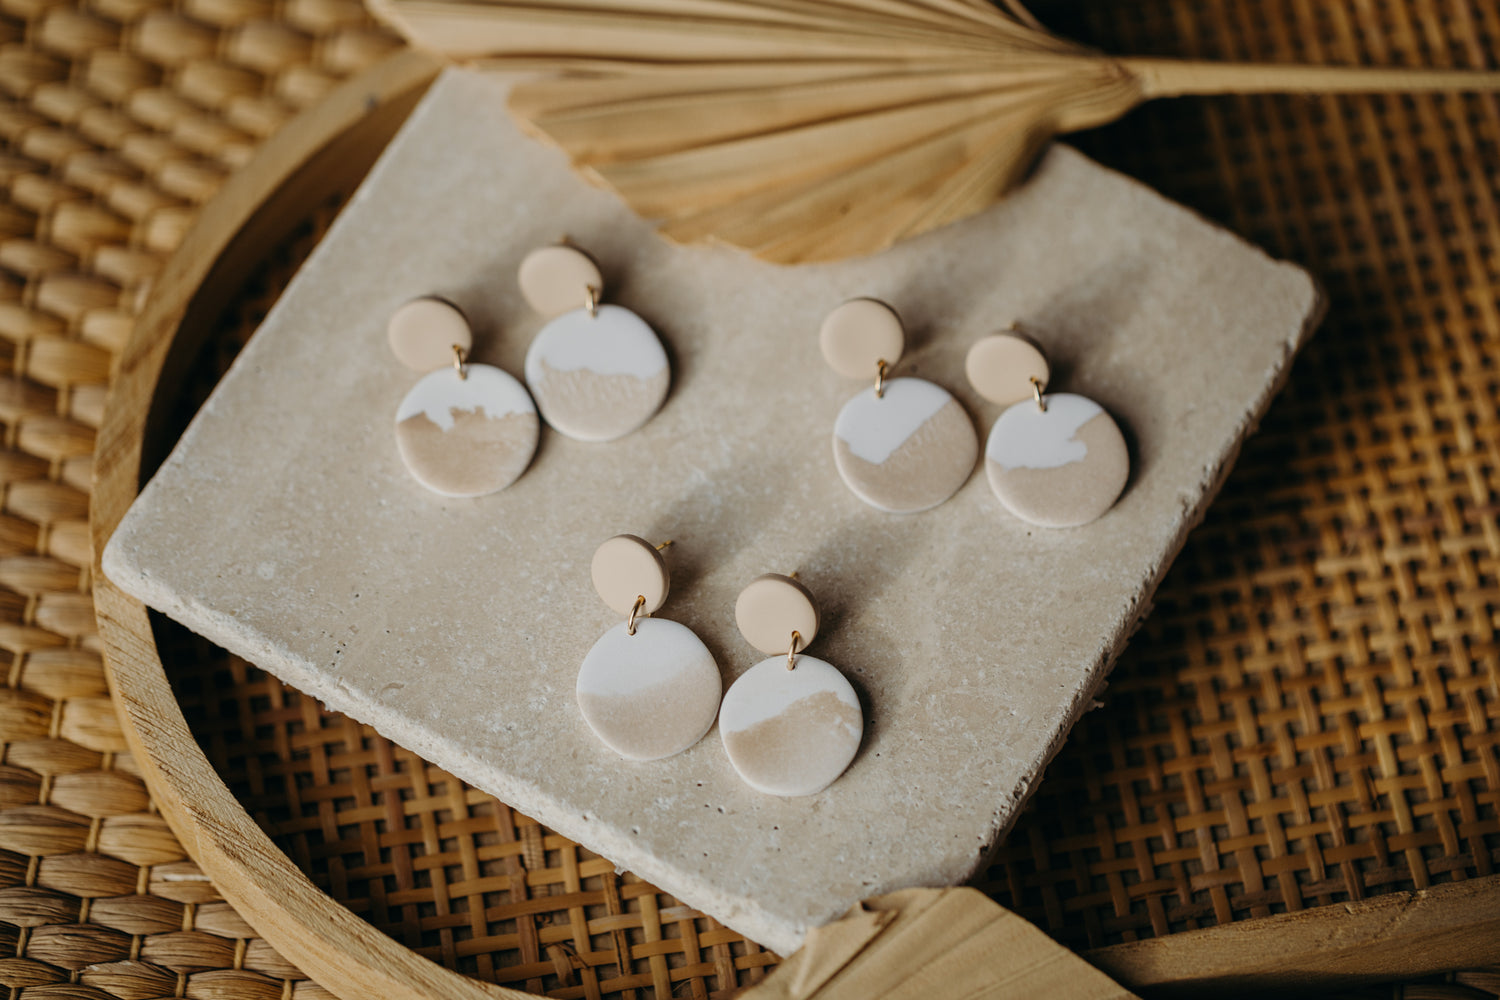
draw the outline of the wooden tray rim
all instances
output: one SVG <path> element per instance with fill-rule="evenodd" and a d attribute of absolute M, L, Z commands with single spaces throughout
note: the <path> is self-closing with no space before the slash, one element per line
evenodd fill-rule
<path fill-rule="evenodd" d="M 404 49 L 344 84 L 270 138 L 204 207 L 155 284 L 116 368 L 96 446 L 90 518 L 95 609 L 110 685 L 125 735 L 160 809 L 184 847 L 226 898 L 264 939 L 321 985 L 345 1000 L 373 995 L 414 1000 L 508 1000 L 532 995 L 460 975 L 406 948 L 325 894 L 273 843 L 229 790 L 197 745 L 167 678 L 145 607 L 110 583 L 98 564 L 105 545 L 138 492 L 146 420 L 170 349 L 201 290 L 255 221 L 303 216 L 282 209 L 289 198 L 309 208 L 329 189 L 330 180 L 294 183 L 309 160 L 358 135 L 388 135 L 443 67 L 437 58 Z M 1419 890 L 1186 932 L 1087 951 L 1084 957 L 1133 990 L 1156 987 L 1249 989 L 1290 985 L 1336 985 L 1425 974 L 1500 960 L 1500 874 Z"/>

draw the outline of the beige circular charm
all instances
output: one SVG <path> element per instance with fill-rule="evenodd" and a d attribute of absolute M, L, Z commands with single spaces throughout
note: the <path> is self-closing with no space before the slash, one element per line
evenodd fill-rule
<path fill-rule="evenodd" d="M 593 556 L 591 567 L 592 580 L 597 592 L 606 605 L 619 614 L 630 615 L 640 597 L 646 598 L 640 613 L 650 614 L 659 609 L 665 601 L 669 590 L 669 573 L 662 555 L 653 545 L 638 536 L 623 534 L 612 537 L 600 545 Z"/>
<path fill-rule="evenodd" d="M 568 244 L 558 244 L 532 250 L 523 260 L 519 268 L 518 281 L 523 296 L 532 308 L 549 319 L 586 306 L 589 300 L 589 289 L 593 288 L 595 301 L 602 294 L 603 280 L 600 270 L 592 258 L 581 250 Z"/>
<path fill-rule="evenodd" d="M 1033 378 L 1045 390 L 1050 374 L 1050 367 L 1042 351 L 1028 339 L 1016 333 L 1006 332 L 983 337 L 973 345 L 966 356 L 965 369 L 969 381 L 979 395 L 991 402 L 1007 406 L 1033 397 Z"/>
<path fill-rule="evenodd" d="M 800 796 L 818 793 L 838 778 L 855 758 L 863 735 L 863 715 L 856 693 L 846 678 L 828 662 L 805 655 L 797 657 L 795 669 L 788 670 L 784 655 L 760 662 L 738 678 L 725 695 L 719 711 L 719 732 L 731 764 L 746 783 L 760 792 L 780 796 Z"/>
<path fill-rule="evenodd" d="M 1128 447 L 1114 419 L 1097 403 L 1081 395 L 1061 393 L 1043 396 L 1044 410 L 1029 399 L 1009 407 L 994 424 L 985 448 L 987 477 L 997 498 L 1019 518 L 1042 527 L 1068 527 L 1086 524 L 1103 515 L 1116 501 L 1129 479 Z"/>
<path fill-rule="evenodd" d="M 735 611 L 738 628 L 753 647 L 765 653 L 787 653 L 790 647 L 791 636 L 794 631 L 800 634 L 798 649 L 806 648 L 816 636 L 820 625 L 820 617 L 810 591 L 795 579 L 779 574 L 765 574 L 752 581 L 738 596 Z"/>
<path fill-rule="evenodd" d="M 421 297 L 407 302 L 395 310 L 388 321 L 387 333 L 391 350 L 402 364 L 416 371 L 429 372 L 454 363 L 456 346 L 467 354 L 472 346 L 472 331 L 464 314 L 452 303 L 437 297 Z"/>
<path fill-rule="evenodd" d="M 904 332 L 900 318 L 892 307 L 878 300 L 867 298 L 857 298 L 845 302 L 829 313 L 822 323 L 819 340 L 821 351 L 826 361 L 835 372 L 849 378 L 874 378 L 880 361 L 894 367 L 904 350 Z"/>

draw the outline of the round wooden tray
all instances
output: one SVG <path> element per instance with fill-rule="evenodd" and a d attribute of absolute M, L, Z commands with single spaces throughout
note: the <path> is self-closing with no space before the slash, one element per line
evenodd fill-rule
<path fill-rule="evenodd" d="M 429 57 L 402 52 L 345 85 L 270 141 L 205 208 L 157 282 L 120 362 L 97 448 L 91 529 L 96 558 L 139 489 L 142 470 L 154 465 L 147 451 L 164 444 L 153 430 L 162 399 L 174 396 L 186 365 L 227 305 L 243 288 L 246 272 L 328 199 L 352 190 L 439 69 Z M 359 917 L 318 888 L 255 822 L 206 757 L 178 705 L 146 609 L 114 588 L 95 566 L 95 602 L 114 693 L 128 738 L 160 807 L 195 859 L 252 925 L 287 958 L 342 997 L 515 997 L 528 995 L 464 976 L 428 960 Z M 1500 884 L 1494 875 L 1414 894 L 1401 893 L 1097 949 L 1088 957 L 1132 987 L 1200 981 L 1249 983 L 1269 972 L 1292 973 L 1306 983 L 1411 974 L 1456 966 L 1492 953 L 1473 950 L 1496 931 Z"/>
<path fill-rule="evenodd" d="M 348 82 L 266 144 L 204 209 L 162 274 L 122 357 L 97 446 L 91 528 L 95 554 L 99 553 L 138 491 L 144 443 L 158 390 L 180 376 L 180 369 L 235 291 L 249 262 L 283 239 L 317 205 L 352 190 L 440 69 L 434 59 L 404 51 Z M 162 810 L 186 848 L 246 919 L 287 958 L 342 996 L 509 998 L 529 995 L 468 978 L 421 957 L 340 906 L 314 885 L 273 843 L 230 792 L 201 751 L 177 703 L 158 653 L 146 609 L 111 585 L 96 565 L 94 596 L 113 694 L 129 741 Z"/>

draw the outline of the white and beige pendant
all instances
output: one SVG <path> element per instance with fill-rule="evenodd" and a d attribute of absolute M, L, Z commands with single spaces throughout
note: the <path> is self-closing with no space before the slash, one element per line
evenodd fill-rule
<path fill-rule="evenodd" d="M 985 447 L 985 472 L 995 495 L 1010 512 L 1029 523 L 1048 528 L 1076 527 L 1097 520 L 1115 504 L 1129 479 L 1129 450 L 1117 423 L 1101 405 L 1083 395 L 1045 392 L 1051 370 L 1039 347 L 1014 330 L 982 338 L 969 352 L 965 369 L 974 388 L 989 401 L 1008 405 L 991 428 Z"/>
<path fill-rule="evenodd" d="M 404 304 L 391 315 L 387 330 L 391 350 L 402 363 L 415 370 L 428 372 L 403 398 L 396 412 L 395 435 L 399 455 L 411 475 L 430 491 L 447 497 L 468 498 L 494 493 L 511 485 L 528 467 L 537 447 L 540 425 L 532 399 L 520 382 L 496 366 L 468 363 L 473 331 L 463 313 L 453 304 L 436 297 L 422 297 Z"/>
<path fill-rule="evenodd" d="M 623 436 L 643 426 L 660 408 L 670 387 L 670 365 L 663 345 L 649 325 L 634 312 L 616 305 L 600 304 L 604 279 L 595 261 L 572 245 L 560 244 L 536 249 L 523 260 L 518 278 L 524 299 L 548 320 L 531 343 L 525 361 L 525 376 L 545 421 L 563 434 L 582 441 L 609 441 Z"/>
<path fill-rule="evenodd" d="M 904 351 L 904 329 L 894 309 L 879 300 L 864 298 L 847 301 L 828 315 L 820 330 L 820 348 L 829 366 L 842 376 L 871 378 L 874 384 L 847 402 L 836 418 L 833 437 L 834 460 L 841 478 L 855 495 L 870 506 L 891 513 L 915 513 L 935 507 L 949 498 L 968 480 L 978 455 L 978 440 L 972 422 L 955 397 L 933 382 L 913 377 L 886 378 Z"/>
<path fill-rule="evenodd" d="M 608 748 L 628 760 L 649 761 L 675 755 L 696 744 L 713 725 L 722 692 L 722 681 L 712 654 L 691 629 L 672 621 L 650 617 L 666 601 L 670 577 L 659 549 L 637 536 L 625 534 L 608 539 L 596 550 L 590 570 L 595 588 L 608 607 L 627 618 L 604 633 L 585 656 L 577 676 L 575 696 L 585 723 Z"/>
<path fill-rule="evenodd" d="M 749 786 L 766 794 L 789 797 L 813 795 L 824 790 L 846 770 L 858 752 L 863 733 L 863 713 L 853 686 L 834 665 L 799 652 L 815 639 L 821 622 L 810 592 L 793 578 L 769 573 L 756 579 L 741 593 L 736 605 L 736 621 L 746 639 L 761 652 L 777 654 L 751 667 L 732 684 L 719 710 L 719 727 L 722 743 L 734 769 Z"/>

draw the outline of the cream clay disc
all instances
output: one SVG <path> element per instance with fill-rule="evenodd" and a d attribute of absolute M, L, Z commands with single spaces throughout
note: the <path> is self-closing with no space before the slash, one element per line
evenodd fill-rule
<path fill-rule="evenodd" d="M 636 314 L 620 306 L 600 305 L 595 315 L 582 308 L 560 315 L 545 325 L 529 346 L 525 364 L 525 376 L 544 420 L 563 434 L 584 441 L 608 441 L 625 435 L 645 424 L 663 404 L 671 380 L 666 352 L 653 330 Z"/>
<path fill-rule="evenodd" d="M 666 619 L 640 618 L 634 635 L 629 635 L 624 621 L 607 631 L 586 654 L 577 679 L 576 696 L 582 716 L 601 741 L 621 756 L 642 762 L 678 754 L 698 742 L 713 724 L 723 690 L 720 675 L 712 654 L 689 628 Z"/>
<path fill-rule="evenodd" d="M 1018 334 L 1007 332 L 987 336 L 974 343 L 966 356 L 965 370 L 970 383 L 979 394 L 990 402 L 1008 406 L 1025 399 L 1033 399 L 1033 379 L 1044 391 L 1050 377 L 1050 367 L 1044 354 L 1032 341 Z"/>
<path fill-rule="evenodd" d="M 902 377 L 886 382 L 883 396 L 877 397 L 873 386 L 851 399 L 841 410 L 835 423 L 833 444 L 837 468 L 846 485 L 865 503 L 890 513 L 913 513 L 935 507 L 953 495 L 968 480 L 978 455 L 978 437 L 966 412 L 950 393 L 935 384 L 919 378 Z"/>
<path fill-rule="evenodd" d="M 597 548 L 591 562 L 591 578 L 597 592 L 606 605 L 619 614 L 630 615 L 639 601 L 644 600 L 639 613 L 648 615 L 661 608 L 669 591 L 670 577 L 664 560 L 659 550 L 638 536 L 623 534 L 608 539 Z"/>
<path fill-rule="evenodd" d="M 1121 495 L 1129 475 L 1128 447 L 1114 419 L 1096 402 L 1080 395 L 1061 393 L 1044 396 L 1045 412 L 1031 398 L 1010 407 L 998 418 L 989 435 L 985 452 L 986 473 L 995 495 L 1012 513 L 1026 521 L 1044 527 L 1070 527 L 1088 523 L 1102 516 Z"/>
<path fill-rule="evenodd" d="M 401 458 L 412 475 L 429 490 L 450 497 L 477 497 L 505 489 L 527 468 L 537 447 L 539 423 L 532 399 L 518 380 L 492 365 L 468 364 L 465 379 L 453 368 L 441 368 L 420 379 L 401 402 L 396 415 L 396 439 Z"/>
<path fill-rule="evenodd" d="M 810 795 L 822 791 L 844 772 L 856 755 L 864 732 L 862 711 L 852 686 L 839 670 L 823 660 L 804 655 L 796 656 L 796 669 L 788 670 L 785 654 L 758 663 L 736 680 L 724 697 L 719 714 L 719 732 L 731 764 L 747 784 L 763 793 L 785 797 Z"/>
<path fill-rule="evenodd" d="M 903 352 L 905 335 L 901 320 L 893 308 L 877 299 L 855 298 L 843 303 L 828 314 L 820 327 L 819 342 L 824 359 L 835 372 L 849 378 L 873 379 L 881 361 L 894 367 Z"/>
<path fill-rule="evenodd" d="M 388 340 L 393 353 L 402 364 L 416 371 L 427 372 L 455 363 L 455 347 L 467 354 L 472 348 L 472 331 L 466 318 L 458 307 L 443 299 L 429 296 L 410 300 L 395 310 L 389 319 L 387 329 Z"/>
<path fill-rule="evenodd" d="M 742 634 L 750 644 L 763 653 L 784 653 L 790 649 L 792 633 L 797 633 L 799 651 L 813 642 L 820 627 L 820 616 L 810 591 L 797 580 L 778 574 L 764 574 L 751 582 L 738 596 L 735 610 L 736 622 Z"/>
<path fill-rule="evenodd" d="M 591 287 L 596 299 L 602 294 L 603 282 L 600 270 L 592 258 L 580 249 L 567 244 L 558 244 L 534 249 L 523 259 L 518 272 L 518 283 L 523 296 L 531 307 L 549 319 L 586 305 Z"/>

